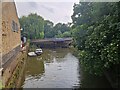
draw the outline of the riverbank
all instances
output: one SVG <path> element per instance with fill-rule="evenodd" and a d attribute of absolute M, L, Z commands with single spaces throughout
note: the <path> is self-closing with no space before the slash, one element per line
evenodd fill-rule
<path fill-rule="evenodd" d="M 23 75 L 24 80 L 22 83 L 21 87 L 24 88 L 111 88 L 111 86 L 109 82 L 108 81 L 105 76 L 98 76 L 92 75 L 87 72 L 85 72 L 82 68 L 78 59 L 79 58 L 75 56 L 75 48 L 71 47 L 69 48 L 63 48 L 47 49 L 43 49 L 43 54 L 39 55 L 41 56 L 33 57 L 28 57 L 27 60 L 25 71 L 24 77 Z M 34 51 L 35 48 L 34 46 L 34 49 L 29 49 Z"/>
<path fill-rule="evenodd" d="M 91 76 L 89 77 L 93 78 L 93 80 L 97 83 L 95 83 L 97 86 L 103 88 L 101 87 L 105 88 L 103 87 L 107 88 L 105 87 L 110 88 L 120 88 L 120 65 L 118 64 L 119 65 L 114 65 L 108 69 L 106 70 L 104 70 L 103 75 L 100 76 L 91 74 L 83 69 L 85 68 L 83 67 L 86 67 L 80 64 L 82 63 L 79 63 L 81 67 L 82 70 L 81 70 L 83 73 L 83 75 L 85 78 Z M 90 83 L 92 82 L 83 82 L 86 83 L 82 86 L 85 87 L 89 87 L 87 88 L 93 87 L 95 86 Z M 79 54 L 80 54 L 78 50 L 76 49 L 73 50 L 76 52 L 72 53 L 78 58 L 79 58 L 80 61 Z M 98 82 L 99 81 L 100 82 L 102 83 L 102 79 L 104 78 L 106 83 L 109 83 L 106 85 L 105 86 L 104 81 L 103 84 L 100 85 Z M 98 80 L 96 79 L 94 78 L 99 78 L 98 81 L 95 80 Z"/>
<path fill-rule="evenodd" d="M 47 88 L 45 87 L 52 88 L 65 88 L 63 87 L 72 88 L 111 88 L 111 86 L 106 77 L 104 76 L 101 77 L 89 74 L 89 73 L 84 71 L 78 59 L 77 55 L 75 55 L 77 50 L 75 48 L 71 47 L 69 48 L 65 48 L 47 49 L 43 49 L 43 54 L 39 55 L 41 56 L 33 57 L 27 57 L 27 52 L 23 52 L 19 63 L 16 68 L 10 80 L 10 81 L 6 87 L 9 88 L 30 88 Z M 31 45 L 29 51 L 33 51 L 38 47 L 32 46 L 31 48 Z"/>

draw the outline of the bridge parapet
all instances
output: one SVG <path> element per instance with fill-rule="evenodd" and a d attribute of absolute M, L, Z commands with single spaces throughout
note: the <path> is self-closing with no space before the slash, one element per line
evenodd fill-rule
<path fill-rule="evenodd" d="M 53 42 L 66 41 L 72 41 L 74 39 L 70 38 L 51 38 L 47 39 L 37 39 L 31 40 L 31 43 L 38 42 Z"/>
<path fill-rule="evenodd" d="M 53 38 L 49 39 L 39 39 L 33 40 L 32 39 L 31 44 L 34 44 L 41 48 L 47 48 L 45 47 L 49 48 L 62 47 L 68 47 L 72 41 L 72 38 Z"/>

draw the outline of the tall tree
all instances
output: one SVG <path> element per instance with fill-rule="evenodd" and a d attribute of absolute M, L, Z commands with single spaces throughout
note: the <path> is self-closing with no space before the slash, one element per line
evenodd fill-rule
<path fill-rule="evenodd" d="M 44 19 L 40 16 L 36 14 L 30 13 L 32 14 L 30 14 L 27 16 L 26 17 L 24 16 L 19 19 L 20 21 L 21 27 L 23 28 L 22 35 L 24 35 L 28 37 L 30 39 L 35 39 L 44 38 Z"/>
<path fill-rule="evenodd" d="M 119 16 L 118 16 L 120 8 L 119 6 L 119 2 L 113 3 L 108 2 L 100 3 L 88 3 L 80 2 L 79 4 L 75 4 L 74 7 L 74 12 L 72 16 L 73 24 L 73 30 L 74 38 L 76 45 L 80 51 L 79 54 L 81 64 L 84 65 L 85 69 L 86 70 L 91 73 L 97 74 L 99 75 L 103 74 L 103 71 L 108 69 L 112 67 L 114 65 L 120 64 L 120 62 L 118 58 L 118 52 L 119 54 L 118 48 L 120 44 L 119 42 L 120 40 L 120 25 Z"/>
<path fill-rule="evenodd" d="M 45 38 L 50 38 L 54 37 L 53 30 L 53 24 L 54 26 L 53 22 L 49 21 L 50 20 L 45 20 L 44 23 L 44 30 Z"/>

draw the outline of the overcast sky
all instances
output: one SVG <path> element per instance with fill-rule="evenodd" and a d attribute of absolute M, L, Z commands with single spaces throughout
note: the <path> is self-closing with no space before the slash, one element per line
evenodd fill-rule
<path fill-rule="evenodd" d="M 51 21 L 55 24 L 59 22 L 64 23 L 71 22 L 72 20 L 71 21 L 71 16 L 73 13 L 73 7 L 74 3 L 76 3 L 76 0 L 75 1 L 75 2 L 14 2 L 16 3 L 17 13 L 18 11 L 18 16 L 20 17 L 24 15 L 26 16 L 27 15 L 31 13 L 36 13 L 41 16 L 46 20 L 50 20 Z"/>

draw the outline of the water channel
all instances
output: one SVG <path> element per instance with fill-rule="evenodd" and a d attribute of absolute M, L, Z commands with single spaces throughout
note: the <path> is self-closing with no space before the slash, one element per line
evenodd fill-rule
<path fill-rule="evenodd" d="M 109 87 L 110 89 L 110 85 L 109 83 L 106 79 L 105 77 L 100 77 L 92 76 L 88 74 L 83 72 L 80 68 L 79 60 L 73 54 L 74 51 L 72 49 L 66 48 L 58 48 L 56 49 L 43 49 L 43 53 L 39 56 L 35 57 L 28 57 L 26 63 L 25 73 L 23 77 L 24 79 L 24 80 L 21 87 L 24 88 L 81 88 L 79 87 L 88 88 L 96 88 L 103 87 L 105 88 Z"/>

